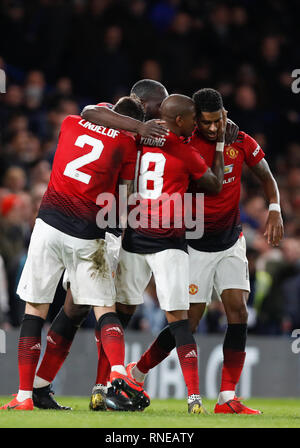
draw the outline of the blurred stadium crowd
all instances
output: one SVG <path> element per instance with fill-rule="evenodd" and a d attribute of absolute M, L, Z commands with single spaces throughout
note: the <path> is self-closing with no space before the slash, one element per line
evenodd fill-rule
<path fill-rule="evenodd" d="M 159 0 L 155 1 L 137 0 L 38 0 L 34 1 L 2 0 L 0 8 L 0 68 L 5 71 L 7 77 L 6 94 L 0 94 L 0 326 L 6 329 L 19 326 L 24 304 L 15 295 L 16 285 L 24 262 L 34 220 L 49 178 L 61 122 L 67 114 L 78 114 L 84 105 L 101 101 L 113 102 L 121 96 L 128 93 L 132 84 L 142 78 L 151 78 L 162 82 L 170 93 L 192 93 L 202 87 L 214 87 L 222 93 L 229 117 L 259 142 L 278 182 L 285 227 L 285 238 L 279 249 L 269 247 L 263 235 L 267 214 L 267 206 L 259 184 L 245 168 L 241 201 L 241 215 L 247 243 L 252 291 L 249 300 L 249 331 L 255 334 L 287 334 L 300 327 L 300 95 L 292 92 L 292 70 L 300 68 L 299 27 L 300 4 L 295 0 L 246 0 L 221 2 L 205 0 Z M 164 324 L 164 317 L 157 305 L 155 285 L 151 282 L 145 295 L 145 305 L 139 309 L 131 325 L 132 329 L 152 330 L 155 334 Z M 214 300 L 199 327 L 199 332 L 209 333 L 223 331 L 226 324 L 222 305 Z M 62 304 L 64 294 L 60 286 L 49 316 L 50 321 Z M 92 317 L 85 325 L 92 325 Z"/>

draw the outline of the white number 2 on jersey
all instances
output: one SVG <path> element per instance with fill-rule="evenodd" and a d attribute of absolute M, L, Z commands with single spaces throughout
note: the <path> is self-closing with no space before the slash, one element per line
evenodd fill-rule
<path fill-rule="evenodd" d="M 82 148 L 86 145 L 92 146 L 92 151 L 82 156 L 75 159 L 67 164 L 64 171 L 64 175 L 84 183 L 87 184 L 90 182 L 91 176 L 78 170 L 88 164 L 100 158 L 102 152 L 104 147 L 103 143 L 99 140 L 88 135 L 84 134 L 79 136 L 75 142 L 75 146 Z"/>
<path fill-rule="evenodd" d="M 139 192 L 141 196 L 145 199 L 157 199 L 161 195 L 163 187 L 163 178 L 166 160 L 165 156 L 160 153 L 149 153 L 144 154 L 141 158 L 140 169 L 138 183 Z M 153 188 L 150 189 L 148 186 L 148 181 L 152 181 Z M 154 163 L 154 170 L 149 170 L 150 163 Z"/>

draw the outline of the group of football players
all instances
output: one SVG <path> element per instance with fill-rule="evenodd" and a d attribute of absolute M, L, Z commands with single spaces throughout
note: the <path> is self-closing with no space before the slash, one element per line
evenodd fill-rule
<path fill-rule="evenodd" d="M 206 414 L 199 389 L 198 354 L 194 333 L 214 294 L 223 303 L 228 323 L 223 345 L 224 355 L 220 391 L 214 413 L 260 414 L 260 410 L 250 409 L 236 396 L 236 388 L 245 362 L 247 331 L 247 301 L 250 289 L 246 247 L 239 216 L 239 206 L 242 170 L 245 163 L 260 180 L 269 208 L 265 234 L 269 244 L 276 246 L 284 236 L 278 187 L 258 143 L 228 119 L 220 93 L 210 88 L 198 90 L 192 98 L 179 94 L 170 95 L 161 83 L 151 80 L 140 80 L 133 86 L 129 96 L 121 98 L 115 105 L 101 103 L 95 106 L 87 106 L 79 116 L 68 116 L 62 124 L 50 181 L 42 202 L 32 235 L 27 258 L 16 293 L 26 302 L 18 346 L 19 390 L 15 398 L 0 408 L 30 410 L 34 407 L 50 409 L 71 409 L 58 404 L 53 396 L 52 383 L 67 356 L 76 333 L 92 307 L 97 321 L 95 331 L 98 354 L 98 368 L 89 408 L 97 411 L 109 409 L 128 411 L 142 410 L 150 404 L 150 398 L 144 388 L 144 381 L 148 372 L 176 349 L 187 389 L 188 413 Z M 137 362 L 125 366 L 124 332 L 137 306 L 143 302 L 143 293 L 153 275 L 160 307 L 165 311 L 168 324 Z M 138 216 L 138 225 L 112 228 L 100 228 L 95 220 L 100 208 L 97 199 L 100 192 L 117 195 L 118 185 L 126 185 L 129 196 L 133 191 L 138 201 L 129 206 Z M 188 191 L 192 196 L 192 209 L 187 211 L 182 207 L 180 212 L 197 216 L 196 193 L 204 192 L 204 234 L 195 238 L 190 231 L 187 239 L 185 226 L 175 226 L 176 210 L 170 206 L 175 193 L 182 198 Z M 46 351 L 36 373 L 41 348 L 41 331 L 60 279 L 65 271 L 64 285 L 67 291 L 64 305 L 52 323 L 47 335 Z M 162 198 L 170 204 L 169 226 L 163 226 L 165 209 Z"/>

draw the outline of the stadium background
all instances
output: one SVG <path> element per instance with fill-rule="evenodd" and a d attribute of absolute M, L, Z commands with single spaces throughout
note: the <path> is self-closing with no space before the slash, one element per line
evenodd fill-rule
<path fill-rule="evenodd" d="M 260 185 L 245 168 L 241 200 L 241 213 L 244 231 L 247 241 L 252 292 L 249 301 L 249 333 L 256 336 L 279 336 L 288 339 L 293 329 L 300 328 L 300 96 L 292 91 L 292 71 L 300 67 L 299 30 L 298 21 L 300 6 L 298 1 L 270 0 L 213 1 L 181 0 L 150 1 L 142 0 L 38 0 L 32 1 L 2 0 L 0 6 L 0 67 L 6 74 L 6 94 L 0 94 L 0 326 L 8 334 L 19 327 L 24 305 L 15 295 L 15 289 L 24 261 L 37 209 L 49 178 L 60 125 L 66 115 L 77 113 L 87 104 L 103 101 L 114 102 L 129 91 L 132 84 L 142 78 L 153 78 L 165 84 L 169 92 L 190 94 L 202 87 L 214 87 L 222 93 L 229 117 L 239 125 L 240 129 L 251 134 L 261 145 L 279 185 L 286 237 L 279 248 L 269 248 L 263 236 L 267 208 Z M 164 317 L 157 305 L 155 285 L 150 284 L 145 295 L 145 305 L 138 310 L 130 326 L 131 330 L 156 334 L 165 324 Z M 219 333 L 220 342 L 227 322 L 220 302 L 213 302 L 198 329 L 199 336 Z M 60 285 L 49 315 L 50 322 L 64 301 L 64 295 Z M 86 329 L 93 328 L 94 321 L 91 314 L 84 325 Z"/>

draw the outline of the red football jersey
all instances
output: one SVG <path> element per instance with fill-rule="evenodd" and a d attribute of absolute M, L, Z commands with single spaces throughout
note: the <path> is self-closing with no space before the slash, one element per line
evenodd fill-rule
<path fill-rule="evenodd" d="M 96 224 L 96 216 L 100 208 L 97 204 L 97 198 L 100 193 L 110 193 L 115 194 L 119 177 L 128 180 L 134 180 L 137 151 L 134 137 L 127 133 L 90 123 L 79 116 L 68 116 L 62 123 L 58 144 L 55 155 L 49 185 L 41 204 L 39 216 L 51 225 L 71 235 L 90 239 L 98 237 L 101 233 Z"/>
<path fill-rule="evenodd" d="M 224 250 L 230 247 L 234 244 L 241 232 L 240 214 L 239 207 L 242 171 L 244 162 L 250 167 L 254 166 L 262 160 L 265 155 L 258 143 L 249 135 L 240 131 L 237 140 L 232 145 L 224 147 L 224 176 L 223 187 L 221 191 L 218 195 L 213 195 L 205 194 L 204 201 L 204 234 L 202 238 L 198 240 L 189 240 L 189 244 L 196 249 L 211 252 Z M 215 151 L 216 142 L 209 142 L 196 130 L 191 139 L 191 143 L 203 157 L 209 167 L 211 167 L 213 162 Z"/>
<path fill-rule="evenodd" d="M 137 197 L 139 201 L 137 207 L 132 206 L 129 217 L 136 216 L 132 211 L 138 212 L 138 218 L 140 225 L 135 227 L 136 232 L 152 239 L 163 238 L 180 238 L 185 234 L 184 219 L 184 209 L 183 198 L 191 179 L 197 180 L 207 171 L 208 167 L 203 159 L 190 143 L 185 143 L 171 131 L 167 137 L 154 139 L 148 138 L 141 138 L 138 146 L 139 152 L 137 167 L 136 184 Z M 133 228 L 132 223 L 129 218 L 128 225 Z M 148 250 L 154 250 L 154 242 Z"/>

